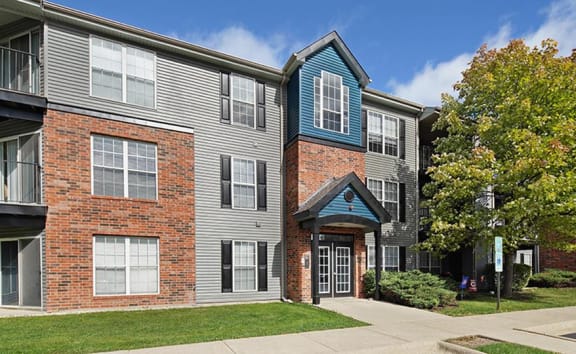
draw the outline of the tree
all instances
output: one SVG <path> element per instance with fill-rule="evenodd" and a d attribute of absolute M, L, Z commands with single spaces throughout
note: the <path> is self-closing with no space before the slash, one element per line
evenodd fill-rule
<path fill-rule="evenodd" d="M 430 223 L 430 235 L 420 248 L 441 252 L 454 251 L 466 245 L 476 245 L 479 241 L 491 246 L 494 236 L 503 236 L 505 259 L 505 276 L 504 297 L 512 294 L 512 266 L 515 252 L 520 244 L 530 242 L 561 250 L 575 250 L 576 228 L 576 53 L 569 57 L 558 56 L 557 43 L 552 40 L 543 41 L 540 47 L 529 48 L 522 40 L 513 40 L 505 48 L 488 50 L 485 45 L 479 49 L 460 81 L 454 85 L 458 97 L 443 94 L 441 115 L 434 128 L 444 130 L 446 136 L 437 139 L 433 160 L 435 165 L 427 170 L 432 180 L 423 190 L 429 198 L 430 217 L 423 222 Z M 496 208 L 488 208 L 482 205 L 482 196 L 494 192 L 498 202 Z"/>

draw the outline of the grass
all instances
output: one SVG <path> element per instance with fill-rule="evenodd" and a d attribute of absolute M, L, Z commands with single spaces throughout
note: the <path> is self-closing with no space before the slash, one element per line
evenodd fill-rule
<path fill-rule="evenodd" d="M 500 312 L 506 312 L 539 309 L 557 307 L 576 306 L 576 288 L 533 288 L 517 293 L 510 299 L 501 299 Z M 464 316 L 497 313 L 496 308 L 496 299 L 495 295 L 483 294 L 473 294 L 468 298 L 458 302 L 458 306 L 452 306 L 439 309 L 438 312 L 444 314 L 452 316 Z"/>
<path fill-rule="evenodd" d="M 53 353 L 81 353 L 130 349 L 211 341 L 258 336 L 262 336 L 330 329 L 362 326 L 367 324 L 339 314 L 304 304 L 267 303 L 263 304 L 229 305 L 184 309 L 154 310 L 115 312 L 107 312 L 67 315 L 6 318 L 0 318 L 0 352 Z"/>
<path fill-rule="evenodd" d="M 496 343 L 484 345 L 474 348 L 475 349 L 482 352 L 492 354 L 514 354 L 518 353 L 527 354 L 552 354 L 555 352 L 552 352 L 536 348 L 513 343 Z"/>

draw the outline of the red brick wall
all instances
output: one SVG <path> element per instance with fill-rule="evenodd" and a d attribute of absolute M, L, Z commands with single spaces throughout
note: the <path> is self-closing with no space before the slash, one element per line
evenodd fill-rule
<path fill-rule="evenodd" d="M 296 301 L 311 301 L 311 270 L 303 268 L 302 259 L 306 254 L 311 261 L 311 251 L 310 230 L 302 230 L 293 216 L 299 206 L 331 178 L 343 176 L 354 171 L 362 181 L 365 176 L 365 166 L 364 153 L 302 141 L 295 141 L 285 150 L 286 176 L 286 188 L 287 216 L 286 220 L 287 246 L 287 296 Z M 364 234 L 356 229 L 326 229 L 320 231 L 326 233 L 355 234 L 354 250 L 356 259 L 355 276 L 355 294 L 359 297 L 361 288 L 360 276 L 365 270 Z"/>
<path fill-rule="evenodd" d="M 576 252 L 566 252 L 544 248 L 540 248 L 540 270 L 542 271 L 546 269 L 559 269 L 563 270 L 576 271 Z"/>
<path fill-rule="evenodd" d="M 194 135 L 50 110 L 45 115 L 43 131 L 44 191 L 48 212 L 45 234 L 45 260 L 46 278 L 45 307 L 48 312 L 72 309 L 171 304 L 192 304 L 195 300 L 195 236 L 194 213 Z M 91 134 L 100 134 L 157 144 L 158 188 L 158 200 L 145 200 L 91 195 L 91 161 L 90 140 Z M 93 296 L 93 235 L 156 237 L 159 239 L 160 259 L 160 272 L 159 295 Z"/>

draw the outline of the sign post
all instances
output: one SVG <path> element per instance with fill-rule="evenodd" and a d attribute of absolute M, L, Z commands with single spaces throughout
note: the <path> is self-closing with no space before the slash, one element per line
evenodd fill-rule
<path fill-rule="evenodd" d="M 501 277 L 500 276 L 503 269 L 503 254 L 502 237 L 495 237 L 495 252 L 494 256 L 495 272 L 497 284 L 497 305 L 496 309 L 499 310 L 500 308 L 500 288 L 501 286 L 500 281 Z"/>

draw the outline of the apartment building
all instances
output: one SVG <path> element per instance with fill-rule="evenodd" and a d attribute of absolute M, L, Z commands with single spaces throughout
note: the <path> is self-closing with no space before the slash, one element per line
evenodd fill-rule
<path fill-rule="evenodd" d="M 377 266 L 391 272 L 420 268 L 425 257 L 409 249 L 418 239 L 418 171 L 419 123 L 425 110 L 423 106 L 367 87 L 370 78 L 337 33 L 330 33 L 291 56 L 283 68 L 273 68 L 47 2 L 10 0 L 0 3 L 0 306 L 36 308 L 49 312 L 89 308 L 197 304 L 281 299 L 319 303 L 321 297 L 362 296 L 362 273 Z"/>

